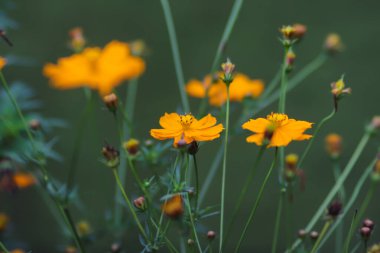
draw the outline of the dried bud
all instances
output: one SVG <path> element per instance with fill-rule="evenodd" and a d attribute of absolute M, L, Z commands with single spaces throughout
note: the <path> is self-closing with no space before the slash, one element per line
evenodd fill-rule
<path fill-rule="evenodd" d="M 311 231 L 309 235 L 312 240 L 316 240 L 319 236 L 319 233 L 316 231 Z"/>
<path fill-rule="evenodd" d="M 84 237 L 84 236 L 88 236 L 91 232 L 91 227 L 89 223 L 87 221 L 83 220 L 79 222 L 78 222 L 76 226 L 79 236 Z"/>
<path fill-rule="evenodd" d="M 198 152 L 199 148 L 198 143 L 196 141 L 192 141 L 194 142 L 191 142 L 187 149 L 187 150 L 190 155 L 194 155 Z"/>
<path fill-rule="evenodd" d="M 162 209 L 167 216 L 171 218 L 176 219 L 180 217 L 183 214 L 184 210 L 182 196 L 179 194 L 177 194 L 168 199 L 166 201 L 162 207 Z"/>
<path fill-rule="evenodd" d="M 332 218 L 333 219 L 334 219 L 341 213 L 342 209 L 342 203 L 340 201 L 336 200 L 332 202 L 328 208 L 328 217 Z"/>
<path fill-rule="evenodd" d="M 339 35 L 335 33 L 328 34 L 325 41 L 324 47 L 327 52 L 331 54 L 334 54 L 342 51 L 344 46 L 343 45 L 341 41 L 341 39 Z"/>
<path fill-rule="evenodd" d="M 293 33 L 294 37 L 298 39 L 298 40 L 302 39 L 304 35 L 307 31 L 307 27 L 306 26 L 302 24 L 297 23 L 293 25 Z"/>
<path fill-rule="evenodd" d="M 289 154 L 285 157 L 285 163 L 287 168 L 294 169 L 296 168 L 299 158 L 297 154 L 293 153 Z"/>
<path fill-rule="evenodd" d="M 223 72 L 224 75 L 222 79 L 225 84 L 228 85 L 233 81 L 233 73 L 235 69 L 235 65 L 231 62 L 229 58 L 227 58 L 227 61 L 221 65 Z"/>
<path fill-rule="evenodd" d="M 374 227 L 374 223 L 373 221 L 369 219 L 365 219 L 362 224 L 364 226 L 362 227 L 367 227 L 372 230 Z"/>
<path fill-rule="evenodd" d="M 213 240 L 214 239 L 216 235 L 215 231 L 211 231 L 213 230 L 207 232 L 207 237 L 209 240 Z"/>
<path fill-rule="evenodd" d="M 103 97 L 103 101 L 107 108 L 113 113 L 115 113 L 117 109 L 118 105 L 118 97 L 113 93 L 110 94 Z"/>
<path fill-rule="evenodd" d="M 366 227 L 362 227 L 360 230 L 360 233 L 363 239 L 364 240 L 368 240 L 371 235 L 372 230 L 370 228 Z"/>
<path fill-rule="evenodd" d="M 106 165 L 111 168 L 114 169 L 118 166 L 120 161 L 119 156 L 119 151 L 115 148 L 109 145 L 106 145 L 106 146 L 102 148 L 102 153 L 106 161 Z"/>
<path fill-rule="evenodd" d="M 141 211 L 145 211 L 146 209 L 146 202 L 144 197 L 142 196 L 140 197 L 139 197 L 133 201 L 134 206 Z"/>
<path fill-rule="evenodd" d="M 83 31 L 82 28 L 78 27 L 77 27 L 75 28 L 74 28 L 69 31 L 70 41 L 70 47 L 73 51 L 77 53 L 82 51 L 85 46 L 86 42 L 86 41 L 83 35 Z"/>
<path fill-rule="evenodd" d="M 123 146 L 126 151 L 131 155 L 133 156 L 137 154 L 139 150 L 140 143 L 137 139 L 131 138 L 131 139 L 123 143 Z"/>
<path fill-rule="evenodd" d="M 8 216 L 4 213 L 0 213 L 0 233 L 4 231 L 7 227 L 9 220 Z"/>
<path fill-rule="evenodd" d="M 329 155 L 334 158 L 336 158 L 340 156 L 342 149 L 342 138 L 340 135 L 333 133 L 326 136 L 325 141 L 326 150 Z"/>
<path fill-rule="evenodd" d="M 40 121 L 36 119 L 33 119 L 29 121 L 29 128 L 36 131 L 40 129 L 41 129 L 41 125 Z"/>
<path fill-rule="evenodd" d="M 300 239 L 304 239 L 306 237 L 307 233 L 307 231 L 303 229 L 300 229 L 298 232 L 298 238 Z"/>

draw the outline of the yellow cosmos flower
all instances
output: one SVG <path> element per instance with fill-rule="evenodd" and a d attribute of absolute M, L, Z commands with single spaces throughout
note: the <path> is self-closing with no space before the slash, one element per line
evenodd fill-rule
<path fill-rule="evenodd" d="M 103 49 L 97 47 L 85 48 L 83 52 L 59 59 L 57 64 L 45 64 L 43 71 L 44 75 L 50 79 L 51 83 L 55 88 L 62 89 L 67 89 L 83 87 L 87 87 L 98 90 L 101 96 L 109 95 L 113 89 L 124 81 L 138 77 L 145 71 L 145 63 L 141 58 L 131 55 L 130 49 L 127 43 L 116 41 L 112 41 L 106 45 Z"/>
<path fill-rule="evenodd" d="M 0 70 L 2 70 L 6 64 L 7 62 L 6 58 L 2 57 L 0 57 Z"/>
<path fill-rule="evenodd" d="M 259 146 L 263 144 L 265 138 L 268 130 L 271 132 L 270 135 L 268 147 L 274 147 L 287 146 L 290 142 L 294 140 L 298 141 L 310 139 L 313 135 L 304 134 L 304 131 L 312 127 L 312 123 L 304 121 L 300 121 L 293 119 L 289 119 L 286 114 L 272 113 L 265 118 L 251 119 L 247 122 L 242 125 L 242 128 L 256 133 L 246 138 L 247 142 L 251 143 L 255 143 Z"/>
<path fill-rule="evenodd" d="M 184 115 L 180 115 L 176 113 L 165 113 L 165 115 L 161 117 L 159 123 L 163 129 L 151 129 L 150 133 L 152 137 L 153 137 L 159 140 L 174 139 L 174 146 L 177 146 L 178 142 L 181 140 L 185 141 L 187 145 L 188 144 L 194 141 L 209 141 L 220 137 L 220 134 L 223 129 L 223 124 L 214 125 L 217 123 L 216 118 L 209 114 L 198 121 L 193 115 L 189 114 Z"/>
<path fill-rule="evenodd" d="M 227 100 L 227 88 L 225 83 L 219 79 L 212 83 L 212 79 L 210 75 L 207 75 L 202 82 L 194 79 L 189 81 L 186 86 L 186 90 L 189 95 L 194 97 L 201 98 L 206 97 L 206 91 L 208 90 L 207 94 L 209 98 L 210 105 L 218 107 L 222 106 Z M 264 89 L 264 85 L 262 81 L 255 79 L 251 79 L 246 75 L 239 73 L 237 73 L 234 77 L 233 81 L 230 85 L 230 101 L 237 102 L 241 102 L 245 97 L 255 98 L 259 97 L 262 93 Z M 217 75 L 222 76 L 222 72 Z"/>

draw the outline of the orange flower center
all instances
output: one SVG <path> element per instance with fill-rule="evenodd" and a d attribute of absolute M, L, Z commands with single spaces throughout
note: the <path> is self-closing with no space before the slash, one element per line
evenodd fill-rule
<path fill-rule="evenodd" d="M 186 114 L 184 115 L 179 115 L 180 119 L 179 121 L 183 128 L 184 129 L 188 129 L 193 122 L 194 118 L 195 117 L 191 114 Z"/>
<path fill-rule="evenodd" d="M 276 127 L 280 126 L 285 122 L 288 120 L 288 116 L 286 114 L 278 113 L 273 113 L 273 112 L 269 115 L 267 115 L 266 119 L 272 123 L 274 127 Z"/>

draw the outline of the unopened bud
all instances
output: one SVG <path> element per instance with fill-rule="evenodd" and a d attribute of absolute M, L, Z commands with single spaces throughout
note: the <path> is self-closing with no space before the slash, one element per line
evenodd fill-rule
<path fill-rule="evenodd" d="M 37 131 L 37 130 L 41 129 L 41 123 L 40 121 L 36 119 L 33 119 L 29 121 L 29 127 L 33 130 Z"/>
<path fill-rule="evenodd" d="M 372 230 L 374 227 L 374 223 L 373 221 L 369 219 L 365 219 L 362 224 L 364 227 L 367 227 Z"/>
<path fill-rule="evenodd" d="M 316 240 L 319 236 L 319 233 L 316 231 L 311 231 L 309 235 L 312 240 Z"/>
<path fill-rule="evenodd" d="M 362 237 L 364 240 L 368 240 L 371 235 L 372 230 L 370 228 L 366 227 L 363 227 L 360 229 L 360 233 Z"/>
<path fill-rule="evenodd" d="M 341 153 L 342 149 L 342 138 L 340 135 L 333 133 L 326 136 L 325 141 L 326 150 L 330 156 L 334 158 L 338 157 Z"/>
<path fill-rule="evenodd" d="M 194 155 L 198 152 L 199 148 L 198 143 L 196 141 L 192 141 L 194 142 L 191 142 L 187 149 L 187 150 L 190 155 Z"/>
<path fill-rule="evenodd" d="M 328 208 L 328 216 L 333 219 L 334 219 L 341 213 L 342 209 L 342 203 L 340 201 L 336 200 L 332 202 Z"/>
<path fill-rule="evenodd" d="M 305 34 L 307 32 L 307 28 L 306 26 L 302 24 L 297 23 L 293 25 L 293 33 L 294 37 L 298 39 L 298 40 L 302 39 L 302 38 Z"/>
<path fill-rule="evenodd" d="M 133 201 L 134 206 L 141 211 L 145 211 L 146 209 L 146 202 L 144 197 L 142 196 L 140 197 L 139 197 Z"/>
<path fill-rule="evenodd" d="M 106 161 L 106 165 L 111 168 L 114 169 L 118 166 L 120 161 L 119 156 L 119 151 L 115 148 L 109 145 L 107 145 L 102 148 L 102 153 Z"/>
<path fill-rule="evenodd" d="M 147 50 L 146 43 L 142 40 L 136 40 L 129 43 L 131 51 L 131 53 L 135 56 L 141 56 L 145 55 Z"/>
<path fill-rule="evenodd" d="M 300 229 L 298 232 L 298 238 L 303 239 L 306 237 L 307 233 L 307 231 L 303 229 Z"/>
<path fill-rule="evenodd" d="M 190 239 L 188 239 L 187 242 L 188 246 L 193 246 L 195 244 L 194 240 Z"/>
<path fill-rule="evenodd" d="M 335 33 L 330 33 L 326 38 L 324 46 L 325 49 L 328 53 L 333 54 L 337 53 L 342 51 L 344 46 L 343 45 L 341 39 L 339 35 Z"/>
<path fill-rule="evenodd" d="M 293 68 L 296 57 L 296 55 L 292 49 L 289 49 L 289 50 L 286 55 L 286 71 L 290 73 Z"/>
<path fill-rule="evenodd" d="M 235 69 L 235 65 L 231 62 L 229 58 L 227 58 L 227 61 L 221 65 L 223 72 L 224 75 L 222 79 L 225 84 L 228 85 L 233 81 L 233 73 Z"/>
<path fill-rule="evenodd" d="M 146 145 L 144 146 L 151 147 L 152 147 L 154 143 L 152 139 L 147 139 L 148 140 L 145 140 L 144 144 Z"/>
<path fill-rule="evenodd" d="M 215 231 L 211 231 L 213 230 L 207 232 L 207 237 L 209 240 L 213 240 L 214 239 L 216 235 Z"/>
<path fill-rule="evenodd" d="M 180 217 L 183 214 L 184 210 L 182 196 L 179 194 L 177 194 L 168 199 L 166 201 L 162 207 L 162 209 L 167 216 L 171 218 L 176 219 Z"/>
<path fill-rule="evenodd" d="M 288 25 L 286 26 L 282 26 L 282 29 L 281 27 L 280 31 L 282 34 L 285 40 L 286 39 L 292 39 L 295 32 L 295 30 L 293 26 Z"/>
<path fill-rule="evenodd" d="M 74 52 L 78 52 L 77 53 L 82 51 L 86 43 L 86 41 L 83 35 L 83 31 L 82 28 L 78 27 L 77 27 L 75 28 L 74 28 L 69 31 L 69 35 L 71 39 L 70 43 L 70 47 Z"/>
<path fill-rule="evenodd" d="M 82 236 L 87 236 L 89 235 L 91 231 L 91 227 L 89 223 L 88 222 L 83 220 L 83 221 L 78 222 L 76 226 L 79 236 L 84 237 Z"/>
<path fill-rule="evenodd" d="M 299 158 L 297 154 L 293 153 L 289 154 L 285 157 L 285 163 L 287 168 L 296 168 Z"/>
<path fill-rule="evenodd" d="M 8 216 L 4 213 L 0 213 L 0 233 L 4 231 L 7 227 L 9 220 Z"/>
<path fill-rule="evenodd" d="M 139 150 L 140 143 L 137 139 L 131 138 L 131 139 L 123 143 L 123 146 L 126 151 L 131 155 L 133 156 L 137 154 Z"/>
<path fill-rule="evenodd" d="M 121 250 L 121 245 L 118 243 L 113 243 L 110 248 L 111 252 L 112 253 L 119 253 Z"/>
<path fill-rule="evenodd" d="M 113 113 L 115 113 L 117 109 L 118 105 L 118 97 L 113 93 L 110 94 L 103 97 L 103 101 L 107 108 Z"/>

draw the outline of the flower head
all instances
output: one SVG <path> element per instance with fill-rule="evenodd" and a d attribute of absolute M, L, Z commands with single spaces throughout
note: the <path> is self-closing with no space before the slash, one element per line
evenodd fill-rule
<path fill-rule="evenodd" d="M 333 54 L 342 51 L 344 47 L 340 37 L 339 35 L 335 33 L 331 33 L 330 35 L 329 33 L 325 40 L 324 48 L 325 48 L 327 52 Z"/>
<path fill-rule="evenodd" d="M 128 152 L 128 154 L 132 155 L 132 156 L 137 154 L 139 152 L 140 142 L 139 140 L 132 138 L 127 141 L 123 143 L 123 144 L 124 149 Z"/>
<path fill-rule="evenodd" d="M 83 35 L 83 31 L 81 27 L 75 27 L 69 31 L 70 41 L 70 47 L 74 52 L 78 52 L 82 51 L 86 43 L 86 40 L 84 36 Z"/>
<path fill-rule="evenodd" d="M 162 207 L 162 209 L 165 214 L 166 215 L 171 218 L 177 218 L 183 214 L 184 210 L 182 197 L 180 194 L 176 194 L 166 201 Z"/>
<path fill-rule="evenodd" d="M 342 137 L 339 135 L 334 133 L 330 133 L 332 134 L 327 135 L 325 139 L 326 146 L 326 150 L 331 157 L 337 157 L 340 155 L 342 148 Z"/>
<path fill-rule="evenodd" d="M 208 141 L 213 140 L 220 137 L 220 134 L 223 129 L 223 125 L 221 124 L 216 125 L 216 118 L 209 114 L 198 121 L 192 114 L 180 115 L 176 113 L 165 113 L 165 115 L 161 117 L 159 123 L 163 129 L 151 129 L 150 133 L 152 137 L 153 137 L 159 140 L 174 139 L 174 146 L 177 146 L 178 142 L 181 140 L 185 141 L 187 145 L 188 144 L 194 141 Z"/>
<path fill-rule="evenodd" d="M 242 128 L 256 133 L 246 138 L 247 142 L 251 143 L 255 143 L 260 146 L 264 144 L 268 130 L 269 128 L 272 134 L 269 139 L 267 136 L 268 147 L 275 147 L 286 146 L 292 141 L 298 141 L 310 139 L 313 136 L 303 133 L 308 129 L 312 127 L 312 123 L 305 121 L 301 121 L 293 119 L 289 119 L 286 114 L 276 113 L 271 113 L 265 118 L 251 119 L 247 122 L 242 125 Z"/>
<path fill-rule="evenodd" d="M 332 83 L 331 86 L 332 89 L 331 92 L 334 96 L 338 97 L 345 94 L 351 94 L 351 88 L 347 88 L 345 87 L 345 83 L 342 76 L 338 81 Z"/>
<path fill-rule="evenodd" d="M 83 87 L 87 87 L 98 90 L 102 96 L 108 95 L 113 89 L 124 81 L 138 77 L 145 71 L 145 63 L 141 58 L 131 55 L 130 49 L 127 43 L 116 41 L 110 41 L 103 49 L 96 47 L 85 48 L 83 52 L 59 59 L 57 64 L 50 63 L 45 65 L 43 71 L 44 75 L 50 79 L 51 83 L 55 88 L 62 89 L 69 89 Z"/>

